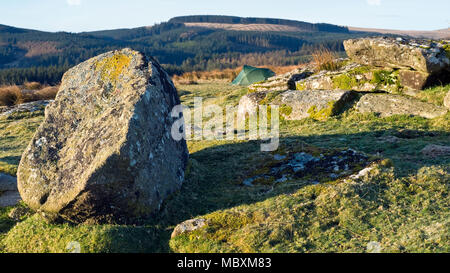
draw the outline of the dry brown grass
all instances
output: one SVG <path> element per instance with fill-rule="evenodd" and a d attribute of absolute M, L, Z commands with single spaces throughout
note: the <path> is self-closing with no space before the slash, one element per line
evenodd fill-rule
<path fill-rule="evenodd" d="M 175 74 L 171 79 L 177 84 L 195 84 L 199 82 L 215 81 L 219 81 L 230 82 L 235 79 L 240 72 L 243 67 L 239 67 L 234 69 L 228 69 L 208 71 L 201 71 L 187 72 L 179 76 Z M 292 71 L 300 66 L 264 66 L 264 67 L 272 70 L 277 74 L 283 74 Z"/>
<path fill-rule="evenodd" d="M 41 83 L 37 82 L 26 82 L 23 84 L 24 88 L 24 89 L 31 90 L 37 90 L 42 88 L 42 87 Z"/>
<path fill-rule="evenodd" d="M 54 99 L 58 91 L 58 86 L 41 86 L 40 83 L 38 88 L 37 83 L 28 83 L 21 86 L 13 85 L 0 87 L 0 106 L 10 106 L 17 105 L 22 103 L 43 100 L 47 100 Z"/>
<path fill-rule="evenodd" d="M 58 86 L 48 86 L 36 91 L 33 93 L 34 99 L 33 99 L 34 101 L 39 100 L 50 100 L 55 98 L 59 88 Z"/>
<path fill-rule="evenodd" d="M 18 104 L 23 103 L 24 100 L 22 91 L 21 90 L 18 86 L 14 85 L 10 86 L 0 87 L 0 106 L 10 106 Z"/>
<path fill-rule="evenodd" d="M 205 81 L 231 81 L 240 73 L 240 68 L 238 69 L 227 69 L 221 70 L 205 71 L 201 71 L 187 72 L 179 76 L 177 75 L 173 76 L 172 78 L 175 83 L 182 84 L 194 84 L 198 82 Z"/>
<path fill-rule="evenodd" d="M 341 66 L 339 62 L 337 61 L 338 57 L 336 53 L 325 48 L 321 48 L 316 50 L 316 51 L 312 53 L 312 61 L 317 71 L 327 70 L 330 71 L 334 71 L 338 70 Z"/>

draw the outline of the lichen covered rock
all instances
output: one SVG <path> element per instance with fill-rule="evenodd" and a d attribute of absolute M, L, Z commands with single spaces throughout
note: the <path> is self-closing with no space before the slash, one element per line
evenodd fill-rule
<path fill-rule="evenodd" d="M 296 90 L 350 90 L 366 92 L 383 90 L 389 92 L 397 92 L 402 91 L 403 87 L 398 76 L 398 72 L 392 69 L 383 69 L 350 62 L 346 59 L 343 63 L 347 63 L 337 70 L 331 71 L 323 70 L 309 77 L 300 80 L 296 82 Z"/>
<path fill-rule="evenodd" d="M 312 69 L 308 67 L 303 68 L 299 68 L 289 72 L 281 75 L 277 75 L 269 78 L 266 81 L 255 83 L 249 86 L 248 89 L 251 92 L 262 92 L 271 90 L 272 91 L 276 91 L 291 90 L 295 89 L 295 83 L 298 81 L 306 78 L 313 74 Z"/>
<path fill-rule="evenodd" d="M 398 39 L 382 37 L 375 38 L 367 38 L 348 40 L 343 43 L 347 54 L 356 63 L 375 67 L 390 68 L 398 71 L 398 75 L 401 85 L 411 89 L 420 90 L 428 86 L 438 83 L 448 82 L 450 75 L 450 56 L 447 50 L 449 43 L 445 41 L 415 40 L 396 38 Z"/>
<path fill-rule="evenodd" d="M 354 93 L 352 91 L 340 90 L 306 90 L 302 91 L 293 90 L 287 91 L 279 95 L 274 101 L 274 103 L 280 105 L 280 107 L 289 109 L 289 111 L 280 111 L 286 120 L 298 120 L 309 117 L 319 120 L 324 120 L 331 116 L 336 115 L 343 107 L 347 103 L 354 97 Z"/>
<path fill-rule="evenodd" d="M 381 117 L 385 117 L 395 115 L 411 115 L 420 116 L 426 118 L 433 118 L 441 116 L 447 113 L 447 109 L 433 104 L 428 103 L 409 97 L 391 94 L 367 94 L 362 96 L 356 106 L 357 110 L 362 113 L 378 113 Z"/>
<path fill-rule="evenodd" d="M 183 181 L 188 154 L 185 141 L 174 141 L 169 132 L 174 120 L 170 115 L 171 108 L 180 103 L 176 90 L 167 74 L 156 61 L 130 49 L 124 49 L 103 54 L 82 63 L 66 72 L 56 99 L 46 107 L 44 120 L 23 154 L 18 170 L 18 188 L 23 199 L 30 208 L 37 210 L 52 220 L 61 218 L 75 223 L 118 222 L 132 222 L 157 211 L 166 197 L 180 187 Z"/>
<path fill-rule="evenodd" d="M 411 40 L 400 38 L 398 39 L 381 37 L 373 38 L 352 39 L 344 41 L 344 45 L 347 55 L 354 61 L 361 64 L 381 67 L 385 67 L 409 69 L 430 73 L 438 73 L 444 69 L 448 69 L 450 65 L 450 60 L 445 50 L 446 42 L 435 42 L 427 40 Z"/>

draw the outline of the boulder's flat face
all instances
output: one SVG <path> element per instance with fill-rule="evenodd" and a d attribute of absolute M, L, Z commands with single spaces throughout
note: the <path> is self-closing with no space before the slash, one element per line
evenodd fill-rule
<path fill-rule="evenodd" d="M 364 38 L 360 39 L 354 39 L 345 41 L 344 46 L 347 54 L 352 60 L 361 64 L 383 67 L 389 67 L 403 69 L 411 69 L 431 74 L 438 73 L 444 69 L 448 69 L 450 65 L 450 61 L 445 49 L 446 45 L 439 43 L 432 42 L 424 40 L 413 40 L 386 38 Z"/>
<path fill-rule="evenodd" d="M 149 215 L 158 209 L 165 197 L 180 187 L 183 182 L 188 153 L 185 141 L 174 141 L 169 132 L 174 120 L 169 116 L 174 105 L 180 104 L 176 90 L 168 76 L 158 63 L 152 59 L 148 60 L 141 53 L 127 49 L 103 54 L 82 63 L 66 72 L 56 99 L 46 108 L 44 121 L 39 128 L 23 154 L 17 173 L 19 191 L 23 199 L 32 209 L 40 211 L 51 218 L 59 217 L 76 223 L 87 222 L 129 222 Z"/>
<path fill-rule="evenodd" d="M 449 90 L 444 98 L 444 103 L 443 101 L 444 106 L 450 109 L 450 92 Z"/>
<path fill-rule="evenodd" d="M 357 110 L 362 113 L 369 113 L 371 112 L 380 114 L 383 117 L 400 114 L 413 115 L 428 118 L 434 118 L 446 114 L 447 109 L 436 105 L 420 101 L 416 99 L 404 96 L 391 94 L 367 94 L 362 96 L 356 106 Z"/>

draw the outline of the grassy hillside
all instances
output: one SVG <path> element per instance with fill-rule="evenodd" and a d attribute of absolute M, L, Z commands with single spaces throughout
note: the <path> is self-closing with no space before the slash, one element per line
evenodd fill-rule
<path fill-rule="evenodd" d="M 52 84 L 57 83 L 68 68 L 99 54 L 110 50 L 128 47 L 141 51 L 148 55 L 155 56 L 171 74 L 191 71 L 233 68 L 244 64 L 257 65 L 293 65 L 305 60 L 314 48 L 321 46 L 343 52 L 342 40 L 351 38 L 367 36 L 367 33 L 349 33 L 347 28 L 326 24 L 313 24 L 302 22 L 276 19 L 211 16 L 194 16 L 190 17 L 178 17 L 167 22 L 148 27 L 89 32 L 85 33 L 70 33 L 62 32 L 52 33 L 0 25 L 0 84 L 20 84 L 26 81 L 38 81 Z M 198 26 L 186 26 L 185 22 L 230 22 L 234 24 L 247 24 L 253 22 L 283 26 L 295 27 L 299 31 L 239 31 L 216 28 L 215 29 Z M 258 54 L 249 64 L 248 54 Z"/>
<path fill-rule="evenodd" d="M 242 182 L 269 161 L 273 154 L 261 153 L 259 141 L 189 141 L 190 160 L 183 188 L 165 202 L 159 214 L 140 227 L 115 225 L 90 226 L 46 223 L 37 215 L 25 217 L 16 223 L 6 217 L 12 208 L 0 209 L 0 252 L 67 252 L 67 246 L 74 241 L 79 242 L 82 252 L 330 252 L 367 252 L 379 249 L 383 252 L 449 252 L 450 216 L 449 203 L 450 157 L 429 157 L 419 152 L 428 144 L 450 145 L 450 114 L 433 120 L 403 115 L 381 118 L 373 114 L 359 114 L 351 107 L 342 114 L 322 122 L 310 118 L 299 121 L 281 121 L 281 146 L 274 154 L 286 151 L 316 151 L 324 152 L 350 148 L 367 153 L 371 159 L 371 171 L 356 181 L 325 178 L 318 183 L 307 177 L 275 185 L 258 184 L 253 187 L 244 187 Z M 7 140 L 0 144 L 0 162 L 6 162 L 9 170 L 14 170 L 24 146 L 32 136 L 33 130 L 42 118 L 42 113 L 31 116 L 0 117 L 0 133 L 7 133 Z M 223 83 L 202 83 L 193 85 L 177 85 L 182 100 L 185 105 L 193 105 L 193 97 L 204 97 L 204 104 L 214 103 L 219 105 L 236 104 L 248 90 Z M 188 235 L 181 235 L 171 240 L 170 235 L 176 224 L 197 217 L 209 220 L 208 226 Z M 425 90 L 421 99 L 441 105 L 443 95 L 450 90 L 450 85 Z"/>

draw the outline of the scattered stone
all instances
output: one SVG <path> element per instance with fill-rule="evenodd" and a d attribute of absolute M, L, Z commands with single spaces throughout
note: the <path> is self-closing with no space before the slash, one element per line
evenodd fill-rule
<path fill-rule="evenodd" d="M 189 233 L 190 233 L 206 225 L 206 219 L 200 218 L 196 218 L 198 219 L 193 219 L 185 221 L 177 225 L 173 231 L 171 235 L 171 239 L 182 234 Z"/>
<path fill-rule="evenodd" d="M 391 94 L 367 94 L 363 95 L 355 107 L 362 113 L 378 113 L 382 117 L 400 114 L 420 116 L 426 118 L 433 118 L 441 116 L 447 113 L 447 109 L 433 104 L 428 103 L 412 98 L 404 96 Z"/>
<path fill-rule="evenodd" d="M 331 71 L 323 70 L 307 78 L 296 81 L 296 90 L 343 90 L 366 91 L 373 91 L 381 89 L 387 91 L 396 91 L 398 88 L 396 83 L 381 85 L 373 83 L 374 73 L 380 69 L 375 69 L 355 63 L 350 63 L 335 71 Z"/>
<path fill-rule="evenodd" d="M 433 157 L 450 156 L 450 146 L 437 145 L 433 144 L 430 144 L 421 150 L 422 154 L 426 156 Z"/>
<path fill-rule="evenodd" d="M 380 243 L 375 241 L 368 242 L 366 247 L 367 253 L 381 253 L 382 249 L 382 247 Z"/>
<path fill-rule="evenodd" d="M 371 167 L 367 167 L 363 169 L 356 174 L 350 176 L 351 179 L 356 180 L 366 176 L 375 168 L 372 165 Z"/>
<path fill-rule="evenodd" d="M 172 108 L 180 103 L 177 92 L 168 75 L 156 61 L 130 49 L 123 49 L 102 54 L 76 66 L 65 73 L 56 100 L 47 106 L 45 112 L 45 119 L 24 152 L 17 173 L 19 191 L 24 201 L 31 209 L 39 211 L 51 220 L 62 219 L 75 223 L 127 223 L 134 222 L 157 211 L 166 197 L 181 187 L 188 156 L 186 141 L 175 141 L 171 135 L 171 127 L 176 119 L 171 117 Z"/>
<path fill-rule="evenodd" d="M 274 101 L 274 103 L 280 105 L 280 114 L 284 116 L 287 120 L 298 120 L 309 117 L 321 120 L 323 120 L 338 113 L 344 106 L 348 102 L 354 98 L 354 93 L 351 91 L 335 90 L 298 91 L 294 90 L 292 91 L 287 91 L 279 95 Z"/>
<path fill-rule="evenodd" d="M 23 217 L 30 214 L 31 212 L 31 210 L 29 208 L 20 206 L 20 207 L 13 208 L 8 215 L 8 217 L 15 221 L 20 221 L 22 217 Z"/>
<path fill-rule="evenodd" d="M 11 106 L 7 107 L 9 106 L 0 107 L 0 116 L 5 116 L 10 115 L 14 113 L 29 112 L 33 112 L 41 110 L 44 110 L 46 106 L 52 102 L 54 100 L 40 100 L 42 101 L 37 101 L 19 104 L 20 105 Z"/>
<path fill-rule="evenodd" d="M 321 154 L 317 156 L 306 152 L 289 152 L 282 161 L 278 161 L 270 162 L 260 167 L 258 172 L 261 170 L 268 170 L 261 173 L 251 176 L 243 181 L 244 186 L 252 187 L 256 185 L 272 185 L 311 176 L 317 178 L 329 179 L 330 178 L 335 179 L 350 175 L 357 168 L 362 165 L 368 164 L 368 156 L 348 148 L 348 150 L 340 150 L 330 151 L 325 155 Z"/>

